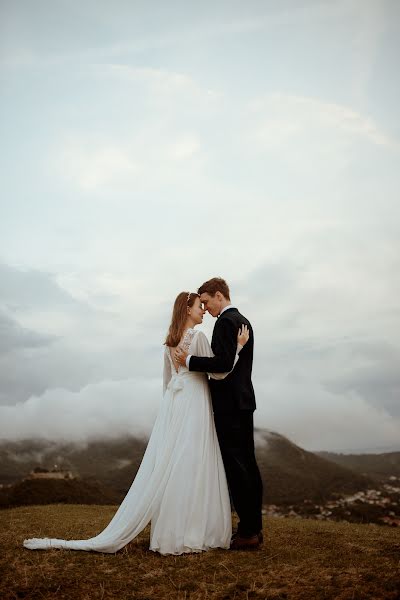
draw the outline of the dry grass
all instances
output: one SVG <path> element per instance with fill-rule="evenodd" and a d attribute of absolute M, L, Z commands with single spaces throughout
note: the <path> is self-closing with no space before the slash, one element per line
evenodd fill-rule
<path fill-rule="evenodd" d="M 296 600 L 333 599 L 338 600 L 385 599 L 398 600 L 400 596 L 400 539 L 398 530 L 376 526 L 288 519 L 267 519 L 264 528 L 265 540 L 263 549 L 251 552 L 210 551 L 206 553 L 173 557 L 163 557 L 148 550 L 148 530 L 117 554 L 111 555 L 64 550 L 28 551 L 21 546 L 25 537 L 42 537 L 86 538 L 98 533 L 109 521 L 115 510 L 113 506 L 53 505 L 49 506 L 22 507 L 1 511 L 0 600 L 20 599 L 93 600 L 151 600 L 156 599 L 189 600 Z"/>

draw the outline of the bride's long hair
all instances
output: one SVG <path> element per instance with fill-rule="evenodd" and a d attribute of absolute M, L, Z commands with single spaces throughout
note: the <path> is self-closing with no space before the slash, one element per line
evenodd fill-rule
<path fill-rule="evenodd" d="M 174 303 L 171 321 L 166 339 L 164 344 L 170 347 L 176 347 L 181 340 L 188 315 L 187 307 L 192 307 L 199 294 L 183 291 L 178 294 Z"/>

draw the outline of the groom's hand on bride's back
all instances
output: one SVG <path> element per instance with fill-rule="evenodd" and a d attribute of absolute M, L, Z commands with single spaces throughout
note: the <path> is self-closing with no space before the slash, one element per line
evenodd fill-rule
<path fill-rule="evenodd" d="M 176 362 L 183 366 L 187 365 L 186 364 L 186 359 L 188 355 L 188 353 L 183 350 L 179 345 L 175 350 L 174 357 L 176 361 Z"/>

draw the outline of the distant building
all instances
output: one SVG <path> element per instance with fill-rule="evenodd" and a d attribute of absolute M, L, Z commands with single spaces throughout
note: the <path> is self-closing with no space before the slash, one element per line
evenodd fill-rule
<path fill-rule="evenodd" d="M 64 470 L 57 468 L 57 467 L 51 470 L 46 469 L 41 467 L 36 467 L 31 471 L 29 475 L 24 478 L 24 480 L 39 479 L 75 479 L 75 478 L 71 471 Z"/>

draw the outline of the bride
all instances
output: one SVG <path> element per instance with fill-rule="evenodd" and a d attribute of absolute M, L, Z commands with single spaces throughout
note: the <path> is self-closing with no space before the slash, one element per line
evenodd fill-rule
<path fill-rule="evenodd" d="M 214 424 L 207 374 L 190 371 L 174 362 L 174 350 L 179 345 L 192 355 L 212 357 L 213 353 L 205 334 L 193 328 L 202 322 L 205 311 L 197 293 L 181 292 L 175 300 L 171 322 L 165 343 L 163 385 L 163 399 L 147 447 L 137 474 L 126 496 L 112 519 L 105 529 L 96 536 L 85 540 L 68 540 L 49 538 L 32 538 L 24 541 L 24 546 L 29 549 L 65 548 L 69 549 L 115 553 L 134 538 L 151 522 L 150 549 L 163 554 L 180 554 L 190 552 L 198 552 L 212 548 L 229 548 L 231 539 L 231 510 L 226 478 Z M 239 352 L 250 336 L 244 325 L 239 331 L 237 351 L 232 370 L 239 358 Z M 229 373 L 217 374 L 210 373 L 210 378 L 219 379 L 226 377 Z"/>

